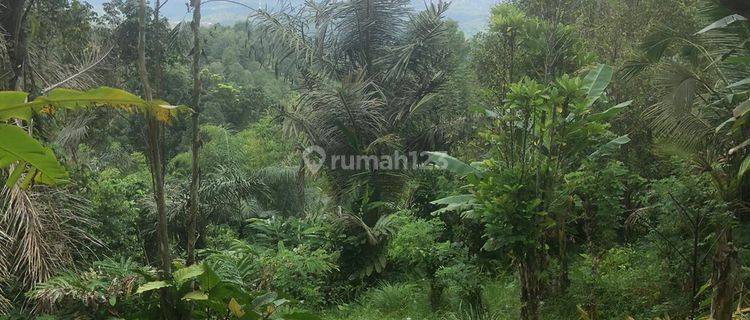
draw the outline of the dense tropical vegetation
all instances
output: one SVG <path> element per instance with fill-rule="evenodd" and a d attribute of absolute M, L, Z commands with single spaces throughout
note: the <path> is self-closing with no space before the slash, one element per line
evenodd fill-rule
<path fill-rule="evenodd" d="M 0 319 L 750 319 L 750 148 L 750 4 L 744 0 L 509 0 L 494 5 L 486 27 L 478 34 L 465 34 L 458 22 L 447 19 L 450 1 L 427 1 L 416 11 L 409 0 L 314 0 L 259 9 L 241 1 L 188 0 L 184 21 L 167 20 L 161 11 L 168 0 L 110 0 L 99 10 L 80 0 L 0 0 L 0 266 Z M 245 22 L 230 26 L 202 23 L 203 9 L 219 1 L 251 12 Z"/>

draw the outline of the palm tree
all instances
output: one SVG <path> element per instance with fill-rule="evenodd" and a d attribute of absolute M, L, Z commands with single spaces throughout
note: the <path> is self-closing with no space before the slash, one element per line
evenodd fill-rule
<path fill-rule="evenodd" d="M 750 29 L 746 23 L 729 25 L 736 20 L 724 9 L 709 3 L 703 11 L 707 22 L 718 20 L 695 34 L 682 34 L 670 29 L 663 29 L 651 35 L 642 45 L 644 52 L 641 60 L 632 62 L 623 70 L 626 77 L 647 70 L 651 73 L 660 99 L 644 111 L 651 123 L 657 139 L 672 144 L 701 171 L 711 176 L 718 197 L 733 207 L 735 215 L 715 225 L 713 271 L 711 282 L 713 287 L 711 319 L 731 319 L 734 309 L 735 293 L 739 270 L 737 252 L 732 242 L 732 220 L 743 213 L 747 199 L 743 191 L 749 187 L 742 173 L 743 161 L 747 155 L 745 147 L 747 128 L 743 106 L 750 104 L 747 100 L 747 79 L 750 74 L 750 66 L 745 62 L 733 62 L 734 58 L 747 56 L 750 51 L 747 41 Z"/>
<path fill-rule="evenodd" d="M 309 2 L 297 14 L 260 12 L 255 16 L 268 37 L 281 43 L 274 56 L 295 58 L 298 71 L 295 78 L 301 88 L 298 104 L 286 117 L 303 133 L 310 144 L 320 146 L 327 154 L 340 156 L 350 166 L 355 155 L 379 156 L 393 154 L 396 150 L 402 154 L 431 150 L 445 146 L 445 134 L 433 128 L 448 129 L 440 123 L 446 119 L 437 112 L 441 107 L 437 97 L 455 69 L 455 46 L 448 44 L 452 30 L 442 18 L 449 5 L 441 1 L 429 4 L 426 10 L 415 14 L 410 11 L 408 0 L 357 0 L 342 2 L 335 1 Z M 384 258 L 379 252 L 388 229 L 387 215 L 391 206 L 381 204 L 396 199 L 405 179 L 402 171 L 380 171 L 369 168 L 341 169 L 329 165 L 323 165 L 336 203 L 340 204 L 340 215 L 345 229 L 356 234 L 362 243 L 375 248 L 358 252 L 374 252 L 366 274 L 382 270 Z"/>

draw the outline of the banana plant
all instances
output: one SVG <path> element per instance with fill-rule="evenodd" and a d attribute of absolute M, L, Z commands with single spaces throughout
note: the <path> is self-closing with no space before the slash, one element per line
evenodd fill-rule
<path fill-rule="evenodd" d="M 187 108 L 174 106 L 162 101 L 154 101 L 148 102 L 135 95 L 122 90 L 106 87 L 102 87 L 91 90 L 83 91 L 67 89 L 56 89 L 43 96 L 28 102 L 28 93 L 16 91 L 0 91 L 0 122 L 6 123 L 11 120 L 24 121 L 29 121 L 34 114 L 52 114 L 59 110 L 78 110 L 96 107 L 106 107 L 145 114 L 163 122 L 168 122 L 181 110 Z M 20 188 L 27 188 L 34 183 L 38 183 L 53 186 L 64 184 L 68 181 L 68 174 L 64 167 L 58 161 L 51 149 L 32 137 L 17 125 L 0 124 L 0 169 L 10 169 L 10 174 L 4 185 L 12 188 L 22 177 Z"/>
<path fill-rule="evenodd" d="M 309 313 L 301 312 L 284 313 L 279 316 L 279 309 L 290 304 L 290 300 L 280 298 L 276 293 L 272 292 L 256 295 L 246 291 L 243 287 L 235 282 L 222 279 L 208 264 L 203 263 L 181 268 L 174 271 L 171 279 L 147 282 L 143 284 L 136 290 L 136 294 L 144 294 L 161 289 L 169 290 L 181 297 L 185 310 L 191 310 L 196 318 L 209 318 L 213 315 L 228 315 L 230 319 L 250 320 L 276 318 L 288 320 L 320 320 L 318 316 Z"/>

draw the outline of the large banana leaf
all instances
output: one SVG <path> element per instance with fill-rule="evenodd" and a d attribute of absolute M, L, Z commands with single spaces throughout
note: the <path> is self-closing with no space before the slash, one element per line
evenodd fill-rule
<path fill-rule="evenodd" d="M 583 81 L 583 87 L 586 91 L 587 95 L 587 106 L 591 106 L 601 97 L 611 81 L 613 74 L 613 70 L 609 65 L 600 64 L 587 74 Z"/>
<path fill-rule="evenodd" d="M 471 165 L 465 163 L 445 153 L 437 152 L 427 152 L 428 158 L 427 163 L 435 165 L 440 168 L 454 173 L 460 176 L 467 176 L 470 174 L 474 174 L 481 177 L 482 172 L 481 170 Z"/>
<path fill-rule="evenodd" d="M 49 185 L 56 185 L 65 183 L 68 179 L 68 174 L 64 167 L 59 163 L 51 149 L 44 147 L 41 143 L 30 136 L 22 129 L 16 126 L 10 125 L 0 124 L 0 169 L 4 169 L 10 167 L 14 164 L 16 165 L 5 184 L 10 187 L 14 185 L 25 171 L 27 166 L 31 167 L 25 176 L 22 186 L 27 186 L 33 181 Z"/>
<path fill-rule="evenodd" d="M 102 106 L 125 110 L 131 112 L 138 112 L 151 115 L 160 121 L 167 122 L 181 109 L 187 109 L 169 105 L 162 101 L 152 101 L 148 102 L 135 95 L 122 90 L 108 87 L 102 87 L 85 91 L 81 91 L 69 89 L 55 89 L 45 96 L 41 96 L 29 102 L 25 102 L 27 94 L 22 92 L 10 91 L 0 92 L 0 122 L 13 118 L 28 120 L 33 113 L 52 113 L 60 109 L 75 110 L 93 107 Z"/>
<path fill-rule="evenodd" d="M 55 89 L 45 96 L 41 96 L 28 103 L 28 93 L 15 91 L 0 91 L 0 122 L 4 122 L 12 119 L 29 120 L 34 113 L 52 113 L 60 109 L 75 110 L 93 107 L 108 107 L 151 115 L 158 120 L 164 122 L 169 122 L 180 109 L 187 109 L 172 106 L 162 101 L 145 101 L 137 96 L 122 90 L 106 87 L 102 87 L 91 90 L 83 91 L 67 89 Z M 9 187 L 15 185 L 25 174 L 20 187 L 25 188 L 35 182 L 53 186 L 64 183 L 68 180 L 68 174 L 55 157 L 53 152 L 18 127 L 10 125 L 0 124 L 0 170 L 14 166 L 5 185 Z"/>

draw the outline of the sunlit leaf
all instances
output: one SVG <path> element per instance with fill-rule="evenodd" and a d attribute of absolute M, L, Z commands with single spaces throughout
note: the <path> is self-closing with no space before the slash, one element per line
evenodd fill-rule
<path fill-rule="evenodd" d="M 195 278 L 203 274 L 205 270 L 202 264 L 197 264 L 174 271 L 173 276 L 174 281 L 179 284 L 183 283 L 187 280 Z"/>
<path fill-rule="evenodd" d="M 245 313 L 239 303 L 233 298 L 228 302 L 228 307 L 232 314 L 236 317 L 241 317 L 246 314 Z"/>
<path fill-rule="evenodd" d="M 204 300 L 208 300 L 209 296 L 205 293 L 200 291 L 193 291 L 186 294 L 182 297 L 182 300 L 193 301 Z"/>
<path fill-rule="evenodd" d="M 30 136 L 22 129 L 16 126 L 0 124 L 0 168 L 4 168 L 16 163 L 21 171 L 15 171 L 5 184 L 9 185 L 13 185 L 19 178 L 24 169 L 26 164 L 36 170 L 37 174 L 34 178 L 39 182 L 49 185 L 65 184 L 68 180 L 68 174 L 64 167 L 59 163 L 51 149 L 44 147 L 41 143 Z"/>
<path fill-rule="evenodd" d="M 695 34 L 702 34 L 712 30 L 726 27 L 731 24 L 738 21 L 744 21 L 748 19 L 738 14 L 733 14 L 726 17 L 720 19 L 700 30 Z"/>
<path fill-rule="evenodd" d="M 167 282 L 163 281 L 151 281 L 153 282 L 148 282 L 143 284 L 139 286 L 136 292 L 138 294 L 171 286 L 172 285 Z"/>
<path fill-rule="evenodd" d="M 189 110 L 189 108 L 173 106 L 163 101 L 156 100 L 151 102 L 146 101 L 137 96 L 123 90 L 107 87 L 102 87 L 85 91 L 81 91 L 69 89 L 57 89 L 50 91 L 47 95 L 38 97 L 31 102 L 24 102 L 26 97 L 20 98 L 25 93 L 12 91 L 3 93 L 0 97 L 0 120 L 15 118 L 28 121 L 33 113 L 53 113 L 59 109 L 74 110 L 96 107 L 105 107 L 152 115 L 161 122 L 169 122 L 178 111 Z"/>

